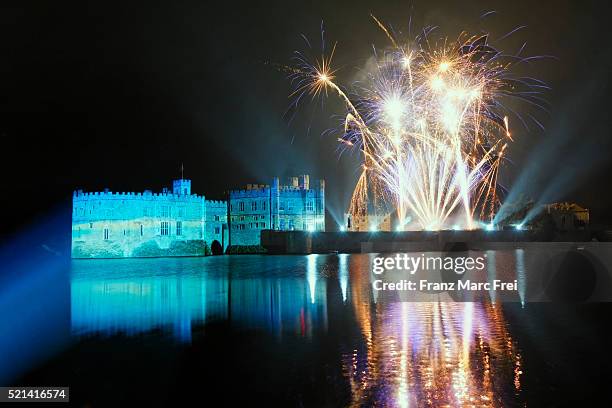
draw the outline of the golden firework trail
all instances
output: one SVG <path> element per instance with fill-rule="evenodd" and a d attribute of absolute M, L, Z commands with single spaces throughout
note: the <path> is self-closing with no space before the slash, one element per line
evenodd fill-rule
<path fill-rule="evenodd" d="M 335 93 L 343 101 L 347 109 L 342 137 L 338 138 L 345 148 L 358 148 L 363 158 L 362 170 L 347 212 L 354 216 L 364 216 L 373 205 L 391 207 L 398 213 L 399 229 L 404 229 L 411 220 L 416 220 L 421 229 L 433 230 L 444 229 L 451 215 L 459 216 L 465 229 L 477 228 L 479 221 L 492 220 L 499 205 L 498 171 L 508 143 L 512 141 L 508 118 L 500 101 L 505 97 L 528 98 L 531 83 L 529 78 L 512 78 L 509 74 L 512 65 L 522 60 L 516 56 L 509 59 L 489 44 L 487 35 L 471 36 L 463 34 L 454 42 L 444 41 L 444 47 L 431 49 L 426 31 L 411 44 L 400 44 L 380 21 L 371 16 L 390 40 L 391 46 L 377 57 L 376 67 L 351 95 L 335 82 L 337 73 L 332 64 L 336 49 L 335 43 L 328 55 L 323 53 L 312 63 L 297 52 L 297 66 L 291 75 L 295 88 L 293 95 L 296 104 L 306 95 L 318 97 Z M 521 87 L 529 91 L 516 91 Z"/>

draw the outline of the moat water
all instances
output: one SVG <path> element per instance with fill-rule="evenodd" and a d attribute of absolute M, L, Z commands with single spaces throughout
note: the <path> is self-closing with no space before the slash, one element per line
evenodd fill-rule
<path fill-rule="evenodd" d="M 610 303 L 585 304 L 520 302 L 494 303 L 487 301 L 465 303 L 448 301 L 400 302 L 394 293 L 373 291 L 370 254 L 334 254 L 299 256 L 223 256 L 219 257 L 72 261 L 69 275 L 70 347 L 24 377 L 24 381 L 71 385 L 71 398 L 82 405 L 179 405 L 194 397 L 203 402 L 218 399 L 228 405 L 240 404 L 298 406 L 555 406 L 578 403 L 595 397 L 592 390 L 604 390 L 612 365 L 607 327 L 612 321 Z M 528 290 L 531 260 L 540 256 L 537 249 L 490 251 L 488 273 L 504 278 L 522 277 L 522 290 Z"/>

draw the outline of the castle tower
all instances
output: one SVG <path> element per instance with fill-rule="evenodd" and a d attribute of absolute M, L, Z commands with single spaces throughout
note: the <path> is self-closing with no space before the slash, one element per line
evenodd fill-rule
<path fill-rule="evenodd" d="M 173 180 L 173 194 L 178 195 L 191 195 L 191 181 L 192 180 L 180 178 L 182 179 Z"/>
<path fill-rule="evenodd" d="M 280 213 L 279 214 L 280 194 L 280 181 L 278 177 L 274 177 L 272 185 L 270 191 L 270 199 L 271 217 L 272 215 L 271 223 L 272 229 L 279 229 L 279 225 L 280 223 L 279 219 Z"/>
<path fill-rule="evenodd" d="M 301 189 L 308 190 L 310 189 L 309 177 L 310 176 L 306 174 L 306 175 L 299 176 L 299 186 Z"/>
<path fill-rule="evenodd" d="M 288 178 L 289 184 L 289 186 L 296 188 L 300 187 L 299 186 L 299 182 L 298 177 L 293 176 Z"/>

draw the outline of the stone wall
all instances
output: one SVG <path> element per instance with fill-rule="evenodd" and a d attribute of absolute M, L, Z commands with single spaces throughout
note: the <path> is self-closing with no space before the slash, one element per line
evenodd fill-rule
<path fill-rule="evenodd" d="M 229 212 L 230 220 L 229 224 L 231 245 L 258 245 L 260 242 L 260 231 L 271 228 L 271 189 L 268 187 L 242 190 L 235 190 L 230 192 L 229 207 Z"/>
<path fill-rule="evenodd" d="M 489 248 L 495 244 L 504 243 L 541 242 L 586 242 L 591 240 L 593 235 L 588 231 L 578 231 L 550 236 L 538 231 L 526 230 L 490 231 L 477 230 L 473 231 L 416 231 L 394 232 L 328 232 L 310 233 L 298 231 L 262 231 L 262 246 L 271 254 L 300 254 L 337 252 L 344 253 L 383 253 L 425 251 L 442 251 L 475 250 Z"/>
<path fill-rule="evenodd" d="M 227 201 L 206 201 L 205 203 L 205 235 L 206 241 L 212 245 L 215 240 L 222 246 L 223 253 L 229 245 L 229 238 L 227 228 Z"/>
<path fill-rule="evenodd" d="M 319 188 L 310 188 L 309 176 L 291 177 L 291 184 L 282 186 L 276 177 L 271 186 L 264 186 L 258 185 L 242 190 L 234 190 L 230 192 L 229 200 L 230 208 L 230 220 L 229 224 L 231 245 L 259 245 L 261 241 L 261 232 L 265 230 L 292 231 L 325 231 L 325 198 L 324 193 L 325 185 L 323 180 L 319 181 Z"/>
<path fill-rule="evenodd" d="M 73 194 L 72 235 L 72 258 L 107 258 L 157 256 L 199 256 L 205 254 L 205 247 L 218 237 L 222 239 L 223 225 L 226 221 L 226 202 L 206 201 L 203 196 L 192 194 L 150 193 L 121 193 L 107 192 L 85 193 L 78 191 Z M 211 213 L 207 217 L 207 208 Z"/>

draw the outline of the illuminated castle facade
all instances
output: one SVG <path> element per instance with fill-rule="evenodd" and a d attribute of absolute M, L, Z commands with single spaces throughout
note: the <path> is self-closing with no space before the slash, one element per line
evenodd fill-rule
<path fill-rule="evenodd" d="M 281 185 L 278 177 L 274 178 L 271 185 L 257 185 L 251 184 L 242 190 L 234 190 L 229 192 L 229 219 L 230 241 L 231 245 L 259 245 L 261 232 L 266 229 L 286 231 L 325 231 L 325 180 L 319 180 L 311 189 L 309 175 L 303 175 L 298 177 L 290 177 L 287 184 Z"/>
<path fill-rule="evenodd" d="M 158 256 L 203 256 L 210 248 L 213 253 L 222 253 L 229 244 L 229 238 L 227 228 L 227 202 L 206 200 L 204 196 L 191 193 L 191 180 L 181 178 L 173 181 L 172 191 L 165 189 L 160 193 L 154 193 L 148 190 L 142 193 L 124 192 L 85 192 L 78 190 L 73 193 L 72 224 L 72 258 L 83 258 L 153 257 Z"/>

